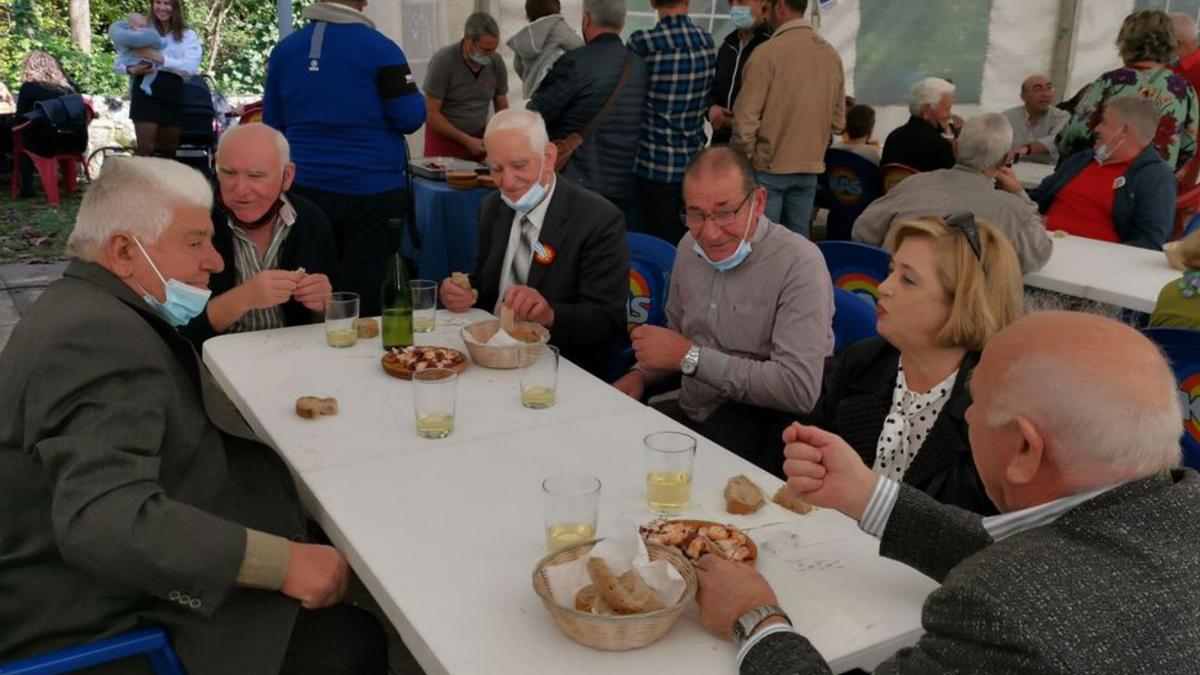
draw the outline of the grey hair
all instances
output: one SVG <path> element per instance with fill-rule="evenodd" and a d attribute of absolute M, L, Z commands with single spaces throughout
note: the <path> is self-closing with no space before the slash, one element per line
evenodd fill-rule
<path fill-rule="evenodd" d="M 1180 12 L 1172 12 L 1167 14 L 1171 22 L 1173 33 L 1177 41 L 1186 40 L 1194 43 L 1197 39 L 1197 23 L 1195 17 L 1186 13 Z"/>
<path fill-rule="evenodd" d="M 1088 370 L 1086 364 L 1070 363 L 1043 353 L 1035 353 L 1021 357 L 1011 365 L 1002 378 L 984 422 L 993 428 L 1007 424 L 1019 416 L 1026 418 L 1053 441 L 1061 459 L 1060 468 L 1069 478 L 1072 467 L 1094 467 L 1099 465 L 1115 470 L 1145 475 L 1177 467 L 1180 460 L 1179 438 L 1183 431 L 1183 414 L 1173 375 L 1163 358 L 1149 364 L 1139 377 L 1151 379 L 1153 400 L 1135 400 L 1111 380 L 1105 381 Z"/>
<path fill-rule="evenodd" d="M 1159 111 L 1157 106 L 1153 101 L 1137 96 L 1126 96 L 1110 100 L 1105 104 L 1104 113 L 1115 112 L 1121 120 L 1129 124 L 1138 140 L 1144 143 L 1148 143 L 1154 139 L 1158 128 L 1159 120 Z"/>
<path fill-rule="evenodd" d="M 268 125 L 256 122 L 249 124 L 240 124 L 227 130 L 220 136 L 216 152 L 216 158 L 218 163 L 227 144 L 233 142 L 239 134 L 244 133 L 243 129 L 258 128 L 267 129 L 275 145 L 280 162 L 280 171 L 284 171 L 291 160 L 290 153 L 290 144 L 284 135 L 276 129 Z"/>
<path fill-rule="evenodd" d="M 944 95 L 953 95 L 956 91 L 955 85 L 941 78 L 930 77 L 922 80 L 913 86 L 910 90 L 908 105 L 911 115 L 920 116 L 923 105 L 936 106 Z"/>
<path fill-rule="evenodd" d="M 500 34 L 500 30 L 495 18 L 488 13 L 480 11 L 472 14 L 467 18 L 464 27 L 464 33 L 473 41 L 477 41 L 484 35 L 488 35 L 499 38 Z"/>
<path fill-rule="evenodd" d="M 509 108 L 498 113 L 490 120 L 485 129 L 484 136 L 485 146 L 489 137 L 498 132 L 509 130 L 519 130 L 525 132 L 534 152 L 542 153 L 550 142 L 544 120 L 540 114 L 532 110 Z"/>
<path fill-rule="evenodd" d="M 958 163 L 981 172 L 994 168 L 1002 162 L 1010 151 L 1012 146 L 1013 132 L 1010 122 L 1001 114 L 991 113 L 967 119 L 958 138 Z"/>
<path fill-rule="evenodd" d="M 153 244 L 171 224 L 179 207 L 194 207 L 209 211 L 212 207 L 212 190 L 201 173 L 179 162 L 159 158 L 137 157 L 112 157 L 105 162 L 100 177 L 86 190 L 68 241 L 68 253 L 77 258 L 90 261 L 115 233 L 127 232 L 145 244 Z"/>
<path fill-rule="evenodd" d="M 583 0 L 583 12 L 589 14 L 593 23 L 596 27 L 620 31 L 625 27 L 627 8 L 625 0 Z"/>

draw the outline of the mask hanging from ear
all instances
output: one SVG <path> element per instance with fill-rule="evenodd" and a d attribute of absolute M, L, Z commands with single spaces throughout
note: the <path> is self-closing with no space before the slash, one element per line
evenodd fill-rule
<path fill-rule="evenodd" d="M 155 273 L 164 284 L 165 301 L 161 302 L 145 289 L 141 287 L 143 300 L 154 310 L 174 327 L 180 327 L 186 325 L 203 312 L 211 295 L 211 290 L 194 287 L 174 279 L 166 280 L 163 276 L 138 239 L 134 237 L 135 243 Z"/>

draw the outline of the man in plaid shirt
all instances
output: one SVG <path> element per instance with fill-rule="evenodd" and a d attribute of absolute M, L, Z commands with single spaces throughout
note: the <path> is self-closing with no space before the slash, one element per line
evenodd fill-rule
<path fill-rule="evenodd" d="M 639 143 L 634 169 L 643 224 L 646 232 L 675 245 L 686 231 L 679 217 L 683 207 L 682 184 L 688 160 L 707 143 L 704 127 L 706 109 L 705 100 L 715 72 L 716 47 L 713 35 L 696 26 L 688 16 L 688 0 L 650 0 L 660 18 L 655 28 L 633 32 L 628 41 L 629 48 L 646 61 L 648 73 L 648 83 Z"/>

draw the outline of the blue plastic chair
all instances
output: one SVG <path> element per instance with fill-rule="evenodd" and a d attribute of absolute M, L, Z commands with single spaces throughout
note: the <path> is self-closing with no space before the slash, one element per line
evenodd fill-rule
<path fill-rule="evenodd" d="M 889 252 L 877 247 L 855 242 L 833 241 L 822 241 L 817 244 L 825 258 L 834 287 L 854 293 L 873 304 L 878 300 L 879 295 L 878 286 L 888 277 L 891 258 Z"/>
<path fill-rule="evenodd" d="M 835 351 L 839 352 L 848 346 L 860 340 L 877 337 L 875 308 L 873 304 L 857 294 L 838 288 L 834 288 L 834 297 L 835 313 L 833 319 L 833 329 L 835 340 Z"/>
<path fill-rule="evenodd" d="M 1200 330 L 1173 328 L 1150 328 L 1142 331 L 1146 336 L 1158 345 L 1168 358 L 1178 383 L 1180 402 L 1184 410 L 1184 431 L 1181 441 L 1184 465 L 1200 470 Z"/>
<path fill-rule="evenodd" d="M 853 224 L 866 207 L 883 193 L 882 175 L 879 167 L 869 160 L 850 151 L 830 148 L 824 153 L 825 172 L 820 176 L 818 189 L 823 193 L 822 206 L 829 209 L 826 240 L 849 240 Z"/>
<path fill-rule="evenodd" d="M 627 305 L 627 330 L 632 331 L 635 327 L 645 324 L 666 327 L 667 321 L 665 310 L 671 275 L 676 253 L 676 247 L 661 239 L 647 234 L 631 232 L 627 234 L 630 259 L 630 278 Z M 609 381 L 614 381 L 626 372 L 634 362 L 634 353 L 631 347 L 626 347 L 613 357 L 609 366 Z"/>
<path fill-rule="evenodd" d="M 69 672 L 144 654 L 148 658 L 155 673 L 159 675 L 184 675 L 184 670 L 170 645 L 163 628 L 155 627 L 127 632 L 108 638 L 0 665 L 0 675 L 50 675 Z"/>

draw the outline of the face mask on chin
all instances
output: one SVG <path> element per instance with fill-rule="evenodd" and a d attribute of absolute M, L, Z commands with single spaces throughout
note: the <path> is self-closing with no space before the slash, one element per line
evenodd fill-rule
<path fill-rule="evenodd" d="M 730 20 L 734 27 L 740 30 L 747 30 L 754 27 L 755 22 L 751 8 L 747 6 L 735 6 L 730 8 Z"/>
<path fill-rule="evenodd" d="M 486 66 L 491 65 L 492 61 L 490 57 L 476 52 L 472 52 L 470 57 L 472 61 L 476 64 L 480 66 Z"/>
<path fill-rule="evenodd" d="M 1113 153 L 1120 147 L 1124 140 L 1122 136 L 1115 144 L 1110 147 L 1107 143 L 1100 143 L 1094 150 L 1094 158 L 1097 163 L 1101 165 L 1105 164 L 1111 157 Z"/>
<path fill-rule="evenodd" d="M 263 215 L 253 222 L 246 222 L 239 219 L 234 211 L 224 200 L 221 191 L 218 189 L 216 196 L 219 205 L 238 226 L 245 230 L 250 231 L 257 230 L 270 223 L 274 222 L 284 205 L 282 196 L 284 192 L 281 183 L 280 195 L 272 205 Z"/>
<path fill-rule="evenodd" d="M 165 301 L 160 301 L 135 281 L 142 293 L 143 300 L 172 326 L 179 327 L 186 325 L 203 312 L 211 295 L 211 290 L 194 287 L 174 279 L 166 280 L 163 276 L 138 239 L 134 237 L 135 243 L 164 286 Z"/>
<path fill-rule="evenodd" d="M 748 240 L 749 228 L 753 221 L 754 211 L 752 207 L 748 216 L 745 230 L 736 250 L 729 256 L 719 261 L 712 260 L 704 251 L 697 241 L 693 243 L 693 251 L 700 257 L 719 271 L 726 272 L 738 267 L 752 252 L 752 246 Z"/>
<path fill-rule="evenodd" d="M 504 203 L 514 210 L 526 216 L 535 209 L 545 197 L 547 193 L 547 189 L 541 184 L 541 176 L 544 171 L 546 159 L 544 153 L 538 174 L 538 179 L 519 199 L 513 200 L 501 192 L 501 198 Z"/>

